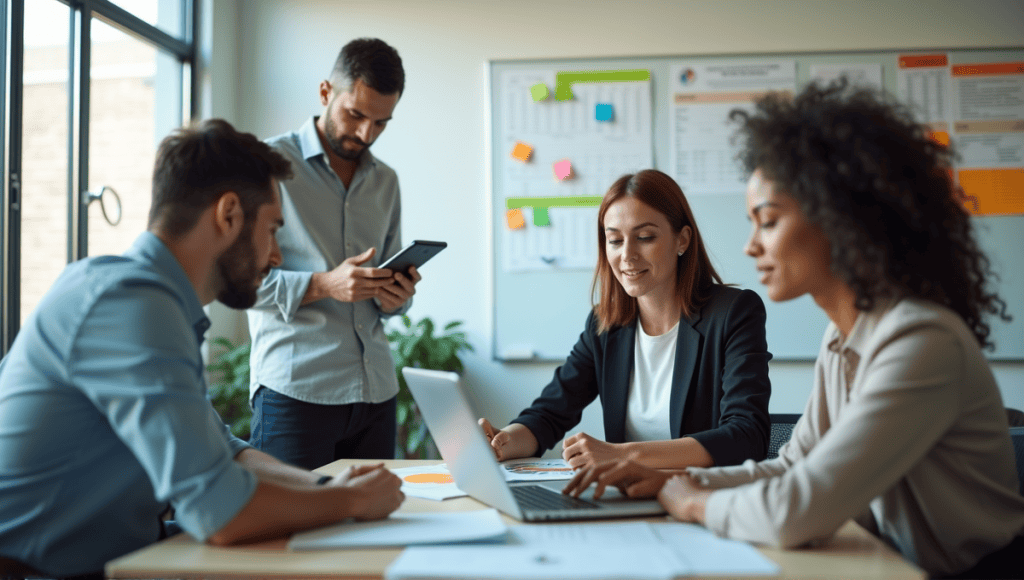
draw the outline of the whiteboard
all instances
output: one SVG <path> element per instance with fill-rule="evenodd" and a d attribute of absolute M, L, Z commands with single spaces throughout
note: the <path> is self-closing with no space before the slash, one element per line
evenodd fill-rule
<path fill-rule="evenodd" d="M 797 90 L 810 81 L 812 70 L 817 74 L 839 65 L 881 65 L 882 86 L 890 93 L 897 94 L 899 54 L 941 52 L 948 54 L 950 64 L 963 63 L 1024 61 L 1024 49 L 943 50 L 939 49 L 755 55 L 715 55 L 492 61 L 488 66 L 491 221 L 493 238 L 493 359 L 503 361 L 563 362 L 579 337 L 590 309 L 593 267 L 579 264 L 515 271 L 508 269 L 508 199 L 523 195 L 522 191 L 511 191 L 506 173 L 519 167 L 510 164 L 507 131 L 502 131 L 507 110 L 503 108 L 503 80 L 522 72 L 554 74 L 565 71 L 649 70 L 653 167 L 672 174 L 672 108 L 668 87 L 671 71 L 681 60 L 699 67 L 708 63 L 789 60 L 795 61 Z M 759 283 L 752 260 L 741 251 L 750 233 L 742 185 L 734 192 L 715 195 L 686 195 L 714 265 L 725 282 L 756 291 L 763 299 L 767 312 L 766 330 L 769 350 L 777 361 L 814 361 L 829 320 L 808 295 L 782 304 L 770 301 Z M 1000 279 L 996 288 L 1014 319 L 1011 323 L 989 318 L 996 351 L 985 351 L 991 360 L 1024 361 L 1024 235 L 1024 215 L 974 217 L 978 238 Z M 596 208 L 550 208 L 551 224 L 574 213 L 591 211 L 593 222 L 589 228 L 577 223 L 571 237 L 596 249 L 597 239 Z M 596 188 L 589 182 L 581 195 L 602 196 L 613 179 L 602 176 L 607 182 Z M 550 195 L 565 195 L 565 189 L 552 177 Z M 522 211 L 527 228 L 533 227 L 529 208 Z M 567 150 L 554 156 L 572 158 L 574 151 Z M 544 158 L 537 165 L 544 168 L 550 158 Z"/>

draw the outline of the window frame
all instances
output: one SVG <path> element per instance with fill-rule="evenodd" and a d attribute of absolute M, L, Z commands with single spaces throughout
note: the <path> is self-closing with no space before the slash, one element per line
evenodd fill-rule
<path fill-rule="evenodd" d="M 67 262 L 71 263 L 86 256 L 88 247 L 89 105 L 91 70 L 91 23 L 95 18 L 175 58 L 182 66 L 183 97 L 188 97 L 188 108 L 182 111 L 182 122 L 197 119 L 199 99 L 198 51 L 197 47 L 199 0 L 181 0 L 181 37 L 175 37 L 107 0 L 53 0 L 71 8 L 68 30 L 69 51 L 68 165 L 67 175 L 68 217 Z M 5 70 L 0 76 L 0 89 L 5 98 L 0 110 L 0 172 L 3 176 L 0 216 L 0 357 L 6 355 L 17 334 L 20 324 L 21 210 L 21 186 L 24 44 L 24 18 L 25 0 L 0 0 L 0 65 Z"/>

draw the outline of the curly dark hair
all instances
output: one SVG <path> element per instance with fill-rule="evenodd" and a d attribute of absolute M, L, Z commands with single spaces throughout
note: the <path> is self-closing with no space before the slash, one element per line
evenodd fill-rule
<path fill-rule="evenodd" d="M 826 86 L 813 83 L 794 98 L 784 93 L 770 93 L 759 99 L 753 113 L 733 109 L 729 119 L 741 123 L 738 136 L 745 144 L 739 156 L 748 173 L 757 170 L 798 203 L 808 220 L 822 229 L 831 246 L 831 270 L 855 291 L 857 309 L 870 310 L 877 299 L 911 296 L 932 301 L 958 312 L 983 347 L 994 348 L 985 316 L 995 314 L 1009 322 L 1005 303 L 988 285 L 994 276 L 988 259 L 977 246 L 970 216 L 962 205 L 963 194 L 952 181 L 953 149 L 930 139 L 926 129 L 916 122 L 909 108 L 874 90 L 849 88 L 843 81 Z"/>

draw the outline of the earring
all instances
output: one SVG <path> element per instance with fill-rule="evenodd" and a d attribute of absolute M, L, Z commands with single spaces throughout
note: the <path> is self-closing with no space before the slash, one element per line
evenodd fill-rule
<path fill-rule="evenodd" d="M 685 252 L 678 252 L 678 256 L 681 257 L 684 253 Z"/>

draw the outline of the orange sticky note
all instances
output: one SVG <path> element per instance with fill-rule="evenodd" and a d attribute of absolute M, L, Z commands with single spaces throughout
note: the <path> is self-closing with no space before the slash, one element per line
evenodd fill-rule
<path fill-rule="evenodd" d="M 554 176 L 559 180 L 563 180 L 569 178 L 572 174 L 571 162 L 567 159 L 553 163 Z"/>
<path fill-rule="evenodd" d="M 512 209 L 506 211 L 506 216 L 508 227 L 511 229 L 518 229 L 524 227 L 525 223 L 525 219 L 521 209 Z"/>
<path fill-rule="evenodd" d="M 933 141 L 943 146 L 948 147 L 950 144 L 950 136 L 948 132 L 944 131 L 934 131 L 929 133 L 928 137 Z"/>
<path fill-rule="evenodd" d="M 523 162 L 527 162 L 532 153 L 533 149 L 532 146 L 522 142 L 517 142 L 512 151 L 511 155 L 513 158 Z"/>

